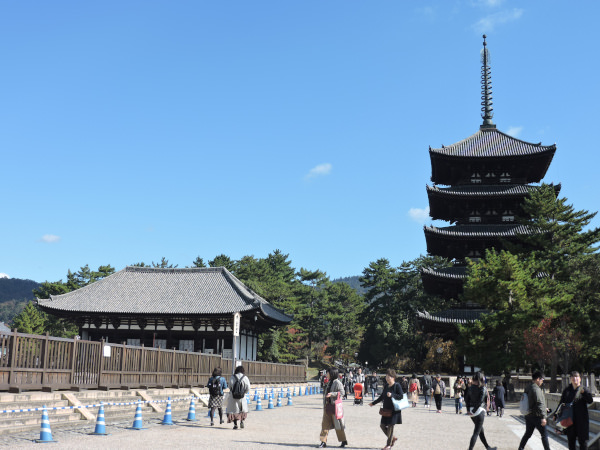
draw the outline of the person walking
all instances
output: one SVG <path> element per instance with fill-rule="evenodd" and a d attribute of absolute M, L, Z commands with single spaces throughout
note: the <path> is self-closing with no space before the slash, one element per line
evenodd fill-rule
<path fill-rule="evenodd" d="M 465 384 L 462 378 L 458 377 L 454 384 L 453 388 L 454 392 L 455 404 L 456 414 L 462 414 L 462 401 L 464 394 L 465 388 Z"/>
<path fill-rule="evenodd" d="M 240 420 L 240 428 L 244 428 L 244 422 L 247 416 L 249 410 L 246 398 L 246 394 L 250 391 L 250 381 L 245 375 L 245 368 L 241 365 L 236 367 L 234 374 L 231 378 L 230 382 L 231 388 L 228 396 L 227 407 L 227 411 L 228 423 L 234 422 L 234 429 L 238 429 L 237 421 Z"/>
<path fill-rule="evenodd" d="M 496 385 L 493 391 L 495 397 L 495 401 L 497 416 L 502 417 L 504 412 L 505 404 L 505 396 L 506 392 L 504 387 L 498 379 Z"/>
<path fill-rule="evenodd" d="M 410 380 L 409 381 L 409 386 L 408 391 L 409 399 L 412 403 L 412 407 L 416 407 L 418 403 L 419 383 L 419 381 L 416 374 L 412 374 L 412 376 Z"/>
<path fill-rule="evenodd" d="M 216 409 L 218 409 L 220 420 L 220 424 L 224 424 L 223 415 L 223 411 L 222 404 L 223 406 L 224 389 L 228 389 L 227 383 L 224 377 L 222 377 L 222 369 L 218 367 L 213 370 L 212 375 L 208 380 L 207 384 L 209 391 L 209 400 L 208 404 L 210 419 L 211 420 L 210 425 L 214 426 L 214 414 Z"/>
<path fill-rule="evenodd" d="M 528 398 L 528 411 L 525 416 L 526 430 L 520 442 L 519 450 L 524 450 L 528 440 L 536 429 L 540 432 L 542 443 L 544 450 L 550 450 L 547 427 L 547 414 L 549 411 L 546 406 L 546 402 L 544 394 L 541 388 L 544 381 L 543 374 L 539 371 L 535 371 L 532 376 L 532 382 L 524 391 Z"/>
<path fill-rule="evenodd" d="M 472 386 L 472 378 L 468 377 L 466 380 L 464 399 L 467 413 L 468 417 L 472 415 L 471 408 L 471 397 L 470 393 L 471 393 L 470 387 Z"/>
<path fill-rule="evenodd" d="M 348 444 L 345 432 L 345 423 L 344 418 L 336 419 L 335 413 L 329 413 L 327 410 L 327 405 L 334 403 L 338 396 L 344 396 L 344 387 L 338 377 L 339 372 L 337 368 L 333 367 L 328 369 L 328 379 L 330 380 L 326 386 L 323 393 L 323 412 L 320 437 L 320 443 L 318 448 L 323 448 L 327 447 L 327 438 L 330 429 L 335 429 L 337 438 L 341 443 L 340 447 L 346 447 Z"/>
<path fill-rule="evenodd" d="M 568 439 L 568 444 L 569 450 L 576 450 L 576 441 L 578 441 L 580 450 L 588 450 L 587 442 L 589 439 L 589 415 L 587 405 L 593 402 L 592 394 L 588 388 L 581 386 L 581 377 L 578 371 L 573 371 L 570 375 L 570 384 L 563 390 L 560 401 L 560 404 L 568 405 L 572 403 L 573 420 L 573 424 L 565 429 L 565 433 Z"/>
<path fill-rule="evenodd" d="M 443 380 L 441 380 L 441 375 L 437 374 L 434 380 L 433 379 L 432 390 L 436 405 L 436 412 L 441 414 L 442 404 L 442 399 L 445 395 L 445 384 Z"/>
<path fill-rule="evenodd" d="M 429 402 L 432 391 L 432 379 L 430 373 L 429 375 L 429 370 L 426 370 L 421 382 L 422 391 L 425 400 L 424 407 L 429 408 L 430 408 L 430 404 Z"/>
<path fill-rule="evenodd" d="M 401 385 L 396 382 L 396 372 L 392 369 L 386 370 L 386 383 L 379 397 L 368 405 L 371 407 L 378 403 L 383 402 L 380 412 L 381 418 L 380 426 L 387 438 L 386 445 L 382 450 L 390 450 L 395 443 L 397 439 L 394 435 L 394 425 L 402 423 L 401 410 L 395 411 L 392 399 L 401 400 L 404 394 Z"/>
<path fill-rule="evenodd" d="M 370 386 L 372 397 L 372 401 L 374 401 L 377 395 L 378 387 L 378 380 L 377 373 L 373 372 L 372 376 L 370 378 Z"/>
<path fill-rule="evenodd" d="M 490 447 L 488 444 L 484 434 L 483 425 L 486 414 L 487 390 L 485 386 L 483 373 L 477 372 L 474 376 L 469 390 L 470 396 L 471 417 L 470 417 L 474 424 L 474 430 L 470 441 L 469 450 L 473 450 L 478 437 L 487 450 L 496 450 L 496 447 Z"/>

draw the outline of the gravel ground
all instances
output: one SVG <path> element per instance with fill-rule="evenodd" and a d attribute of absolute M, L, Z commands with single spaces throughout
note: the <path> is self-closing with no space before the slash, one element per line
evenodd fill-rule
<path fill-rule="evenodd" d="M 133 416 L 129 421 L 107 422 L 106 429 L 110 436 L 95 436 L 87 434 L 94 431 L 95 424 L 82 421 L 75 426 L 62 428 L 54 427 L 52 433 L 56 448 L 73 449 L 192 448 L 233 449 L 281 449 L 286 447 L 295 449 L 314 448 L 318 445 L 322 412 L 320 395 L 292 397 L 294 405 L 269 410 L 263 402 L 263 411 L 255 411 L 255 403 L 251 403 L 251 410 L 244 429 L 232 430 L 232 424 L 210 426 L 206 408 L 196 408 L 197 422 L 186 422 L 187 413 L 173 412 L 174 426 L 161 426 L 162 415 L 144 415 L 144 430 L 127 430 L 133 423 Z M 396 425 L 396 435 L 399 439 L 395 445 L 397 449 L 426 450 L 440 449 L 449 450 L 467 448 L 473 428 L 472 422 L 467 416 L 455 414 L 453 399 L 445 399 L 443 414 L 437 414 L 421 405 L 403 411 L 403 425 Z M 379 427 L 378 407 L 356 406 L 350 396 L 345 402 L 346 431 L 350 449 L 379 449 L 385 446 L 385 438 Z M 490 416 L 485 419 L 484 429 L 489 443 L 499 449 L 516 449 L 525 428 L 518 418 L 519 414 L 516 406 L 507 408 L 504 418 Z M 0 446 L 15 448 L 34 448 L 40 433 L 29 432 L 0 437 Z M 540 437 L 536 430 L 526 449 L 533 450 L 542 449 Z M 332 429 L 329 434 L 328 447 L 339 447 L 335 433 Z M 551 448 L 556 449 L 567 448 L 564 444 L 551 438 Z M 479 441 L 475 448 L 484 449 Z"/>

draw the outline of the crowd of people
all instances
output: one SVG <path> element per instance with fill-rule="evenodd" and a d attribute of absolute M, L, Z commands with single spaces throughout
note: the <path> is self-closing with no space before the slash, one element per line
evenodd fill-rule
<path fill-rule="evenodd" d="M 370 391 L 371 397 L 370 407 L 380 404 L 380 426 L 386 438 L 386 446 L 381 450 L 391 450 L 397 440 L 394 431 L 395 425 L 402 424 L 402 411 L 396 404 L 406 396 L 406 406 L 418 407 L 419 395 L 423 396 L 425 408 L 430 408 L 432 397 L 438 414 L 442 411 L 442 399 L 446 394 L 446 385 L 439 374 L 432 376 L 428 371 L 420 378 L 414 373 L 409 379 L 405 376 L 399 377 L 393 369 L 388 369 L 382 382 L 376 372 L 366 376 L 359 367 L 354 374 L 351 370 L 340 372 L 338 368 L 332 366 L 321 374 L 320 380 L 323 391 L 323 409 L 319 448 L 327 447 L 328 431 L 334 429 L 341 448 L 348 446 L 343 415 L 337 410 L 338 404 L 352 392 L 362 405 L 362 395 Z M 536 429 L 539 431 L 544 449 L 549 450 L 547 420 L 551 415 L 559 424 L 564 415 L 568 413 L 570 422 L 564 422 L 564 428 L 558 427 L 559 432 L 567 435 L 569 450 L 575 450 L 577 442 L 581 450 L 586 450 L 589 437 L 589 418 L 587 406 L 594 401 L 589 389 L 582 386 L 580 374 L 575 371 L 570 373 L 570 384 L 563 390 L 558 408 L 553 412 L 548 408 L 542 388 L 544 377 L 540 370 L 532 374 L 532 382 L 525 390 L 523 403 L 526 429 L 519 446 L 520 450 L 524 448 Z M 496 381 L 491 393 L 488 389 L 485 375 L 480 371 L 469 377 L 457 377 L 452 389 L 456 414 L 463 414 L 463 407 L 475 426 L 469 442 L 469 450 L 473 450 L 478 438 L 488 450 L 497 449 L 488 444 L 483 427 L 485 418 L 493 412 L 499 417 L 503 417 L 506 400 L 506 388 L 500 381 Z M 248 404 L 245 397 L 250 391 L 250 380 L 246 377 L 244 367 L 240 365 L 235 370 L 228 384 L 220 368 L 215 368 L 208 380 L 210 426 L 214 425 L 215 411 L 219 414 L 220 424 L 223 424 L 223 405 L 224 391 L 230 389 L 230 394 L 227 398 L 227 421 L 234 424 L 233 429 L 243 428 L 248 412 Z"/>

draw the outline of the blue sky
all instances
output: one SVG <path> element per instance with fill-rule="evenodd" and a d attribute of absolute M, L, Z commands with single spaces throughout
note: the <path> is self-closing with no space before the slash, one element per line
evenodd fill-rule
<path fill-rule="evenodd" d="M 476 132 L 480 124 L 480 53 L 485 32 L 491 57 L 495 121 L 499 129 L 529 142 L 557 143 L 558 149 L 545 181 L 563 183 L 562 194 L 579 209 L 597 210 L 598 130 L 598 2 L 481 0 L 397 1 L 109 1 L 98 2 L 5 0 L 0 3 L 0 148 L 2 159 L 3 218 L 0 222 L 0 274 L 39 281 L 64 279 L 68 269 L 109 264 L 120 270 L 129 263 L 159 261 L 163 256 L 181 267 L 189 266 L 198 255 L 206 261 L 223 252 L 236 260 L 247 254 L 262 257 L 277 248 L 290 255 L 294 268 L 321 269 L 333 278 L 360 274 L 370 262 L 385 256 L 396 266 L 427 252 L 422 227 L 429 224 L 425 186 L 430 180 L 429 146 L 450 145 Z"/>

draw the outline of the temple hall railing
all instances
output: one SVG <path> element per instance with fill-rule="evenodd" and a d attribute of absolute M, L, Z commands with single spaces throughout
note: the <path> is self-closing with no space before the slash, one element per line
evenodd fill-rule
<path fill-rule="evenodd" d="M 10 334 L 0 334 L 0 391 L 20 392 L 24 390 L 85 389 L 132 389 L 204 386 L 215 367 L 221 367 L 224 376 L 231 374 L 233 361 L 217 355 L 155 348 L 129 346 L 124 344 L 119 344 L 52 337 L 11 332 Z M 242 361 L 247 375 L 254 384 L 290 382 L 294 383 L 306 381 L 306 366 L 252 361 Z"/>

